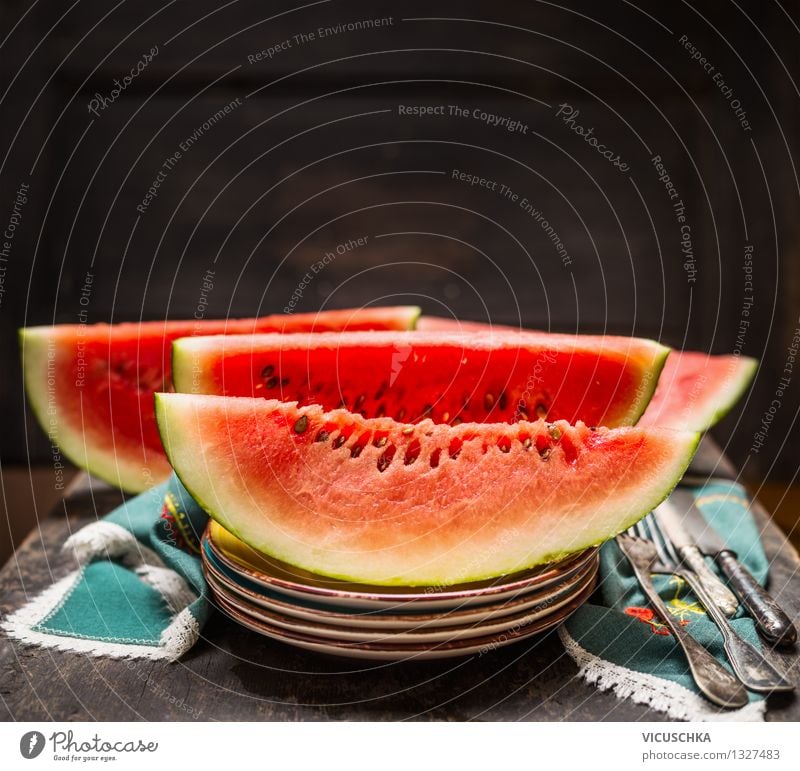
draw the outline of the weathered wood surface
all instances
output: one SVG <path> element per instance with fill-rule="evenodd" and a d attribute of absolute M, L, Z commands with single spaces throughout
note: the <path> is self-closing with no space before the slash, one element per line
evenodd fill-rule
<path fill-rule="evenodd" d="M 0 637 L 0 718 L 7 720 L 357 720 L 664 720 L 666 716 L 589 687 L 576 678 L 576 668 L 553 633 L 484 655 L 450 661 L 394 664 L 363 662 L 311 654 L 259 636 L 215 613 L 198 645 L 178 663 L 112 660 L 24 646 Z M 0 611 L 7 614 L 71 569 L 68 559 L 58 550 L 67 535 L 110 510 L 120 499 L 113 490 L 77 489 L 65 500 L 66 517 L 61 509 L 29 537 L 0 574 Z M 771 587 L 793 619 L 800 617 L 800 559 L 779 530 L 759 511 L 765 549 L 772 563 Z M 800 720 L 800 706 L 794 697 L 770 702 L 769 720 Z M 797 656 L 778 656 L 778 665 L 800 684 Z"/>

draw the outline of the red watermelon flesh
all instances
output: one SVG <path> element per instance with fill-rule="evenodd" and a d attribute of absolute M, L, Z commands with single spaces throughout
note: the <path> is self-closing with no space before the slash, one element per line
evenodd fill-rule
<path fill-rule="evenodd" d="M 345 410 L 324 411 L 319 405 L 302 406 L 273 399 L 235 398 L 174 393 L 156 395 L 157 420 L 168 456 L 184 485 L 217 522 L 256 550 L 313 572 L 363 583 L 442 586 L 488 578 L 528 568 L 598 544 L 633 524 L 665 497 L 685 470 L 697 444 L 698 434 L 653 428 L 590 429 L 581 424 L 520 421 L 514 425 L 466 423 L 456 426 L 424 420 L 414 426 L 386 418 L 365 418 Z"/>
<path fill-rule="evenodd" d="M 390 416 L 401 422 L 412 423 L 428 418 L 437 423 L 507 423 L 540 418 L 609 426 L 632 424 L 638 419 L 650 399 L 668 348 L 642 339 L 538 334 L 485 334 L 442 332 L 374 332 L 366 334 L 348 332 L 317 335 L 268 335 L 183 338 L 172 347 L 175 387 L 178 392 L 272 398 L 304 404 L 315 403 L 326 409 L 344 408 L 368 418 Z"/>
<path fill-rule="evenodd" d="M 638 424 L 647 426 L 654 425 L 700 431 L 709 429 L 725 416 L 742 396 L 755 375 L 759 363 L 754 358 L 737 355 L 711 355 L 700 352 L 674 350 L 670 354 L 659 378 L 655 393 Z M 488 334 L 506 330 L 519 331 L 514 327 L 446 318 L 423 316 L 417 325 L 417 330 L 440 331 L 470 331 L 476 334 Z"/>
<path fill-rule="evenodd" d="M 731 355 L 713 356 L 698 352 L 682 351 L 673 351 L 669 356 L 658 382 L 656 391 L 638 425 L 647 426 L 655 425 L 701 431 L 711 427 L 723 417 L 741 397 L 752 380 L 758 365 L 756 360 L 748 357 Z"/>
<path fill-rule="evenodd" d="M 328 311 L 310 314 L 276 315 L 250 319 L 180 321 L 85 325 L 81 324 L 25 328 L 20 333 L 27 396 L 44 430 L 70 460 L 108 482 L 135 493 L 164 480 L 171 470 L 161 445 L 153 411 L 153 392 L 172 389 L 169 348 L 174 340 L 183 336 L 238 334 L 257 332 L 324 332 L 335 330 L 407 329 L 413 326 L 420 312 L 416 307 L 390 307 Z"/>

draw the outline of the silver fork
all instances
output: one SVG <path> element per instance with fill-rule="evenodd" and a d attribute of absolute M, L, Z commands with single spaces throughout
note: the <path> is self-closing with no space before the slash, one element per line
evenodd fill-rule
<path fill-rule="evenodd" d="M 651 514 L 634 527 L 634 531 L 641 537 L 650 539 L 653 543 L 660 563 L 651 567 L 651 572 L 676 575 L 687 583 L 723 636 L 724 648 L 734 672 L 747 689 L 761 693 L 781 692 L 794 690 L 794 686 L 784 679 L 756 648 L 742 638 L 735 630 L 694 572 L 683 568 L 675 547 L 660 527 L 657 519 Z"/>
<path fill-rule="evenodd" d="M 616 542 L 630 563 L 639 582 L 649 602 L 657 612 L 682 649 L 697 687 L 713 703 L 726 708 L 740 708 L 748 703 L 747 693 L 741 683 L 726 669 L 699 643 L 674 620 L 652 583 L 651 574 L 653 566 L 657 563 L 657 554 L 653 541 L 639 537 L 632 529 L 626 534 L 621 534 L 616 537 Z"/>

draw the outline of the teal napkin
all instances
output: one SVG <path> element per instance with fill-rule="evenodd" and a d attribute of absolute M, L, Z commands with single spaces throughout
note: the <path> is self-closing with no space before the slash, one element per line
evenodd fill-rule
<path fill-rule="evenodd" d="M 200 556 L 200 540 L 208 517 L 173 474 L 168 481 L 129 500 L 102 519 L 83 528 L 68 539 L 63 548 L 75 556 L 78 567 L 4 620 L 2 626 L 12 637 L 27 643 L 102 656 L 176 659 L 195 644 L 210 610 Z"/>
<path fill-rule="evenodd" d="M 739 710 L 722 710 L 703 698 L 695 686 L 680 648 L 647 602 L 628 562 L 614 540 L 601 548 L 598 595 L 601 604 L 586 604 L 570 617 L 559 633 L 567 651 L 577 664 L 582 677 L 602 690 L 612 690 L 617 696 L 648 705 L 677 719 L 692 720 L 763 720 L 765 703 L 762 696 L 750 693 L 750 704 Z M 762 548 L 759 531 L 750 513 L 747 495 L 741 486 L 732 482 L 714 482 L 693 491 L 698 508 L 759 582 L 765 584 L 768 574 L 768 563 Z M 729 669 L 720 633 L 682 580 L 673 576 L 653 575 L 654 582 L 671 613 L 702 644 Z M 742 638 L 761 648 L 755 625 L 740 607 L 731 623 Z"/>

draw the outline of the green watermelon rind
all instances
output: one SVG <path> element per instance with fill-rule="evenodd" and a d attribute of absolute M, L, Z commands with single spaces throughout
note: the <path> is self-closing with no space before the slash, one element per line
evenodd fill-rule
<path fill-rule="evenodd" d="M 719 406 L 703 426 L 696 426 L 697 430 L 705 430 L 714 426 L 725 417 L 742 397 L 752 382 L 758 369 L 759 361 L 753 357 L 739 356 L 741 364 L 736 377 L 720 396 Z"/>
<path fill-rule="evenodd" d="M 620 421 L 618 425 L 635 425 L 646 410 L 657 388 L 658 381 L 666 363 L 668 357 L 672 349 L 656 341 L 648 340 L 655 348 L 653 365 L 646 371 L 647 377 L 645 386 L 642 390 L 642 395 L 639 400 L 633 403 L 629 412 L 625 419 Z"/>
<path fill-rule="evenodd" d="M 176 463 L 176 448 L 169 438 L 169 434 L 166 399 L 161 397 L 171 395 L 155 393 L 156 417 L 163 444 L 176 475 L 192 497 L 211 518 L 244 543 L 261 553 L 319 575 L 352 583 L 367 583 L 378 586 L 407 586 L 411 587 L 430 586 L 446 586 L 490 580 L 509 574 L 508 572 L 493 572 L 477 573 L 459 577 L 457 582 L 446 576 L 432 576 L 420 581 L 380 579 L 321 569 L 316 565 L 297 560 L 294 556 L 265 546 L 243 532 L 206 502 L 205 497 L 181 472 Z M 675 436 L 681 438 L 685 445 L 683 453 L 674 459 L 674 473 L 664 478 L 664 483 L 637 509 L 637 513 L 612 532 L 605 533 L 602 537 L 590 537 L 583 541 L 575 543 L 567 550 L 550 552 L 525 565 L 515 566 L 513 573 L 530 569 L 549 563 L 561 560 L 590 548 L 599 546 L 633 526 L 670 495 L 678 484 L 695 453 L 702 435 L 696 432 L 676 431 Z"/>
<path fill-rule="evenodd" d="M 68 428 L 59 417 L 58 385 L 53 388 L 52 402 L 48 405 L 47 378 L 48 355 L 51 341 L 53 346 L 53 357 L 57 357 L 57 327 L 29 327 L 18 330 L 23 366 L 23 377 L 28 401 L 36 418 L 52 445 L 57 447 L 61 454 L 76 466 L 85 470 L 94 476 L 127 492 L 138 493 L 148 488 L 140 463 L 128 463 L 124 455 L 111 453 L 106 450 L 96 450 L 88 443 L 80 429 Z"/>

